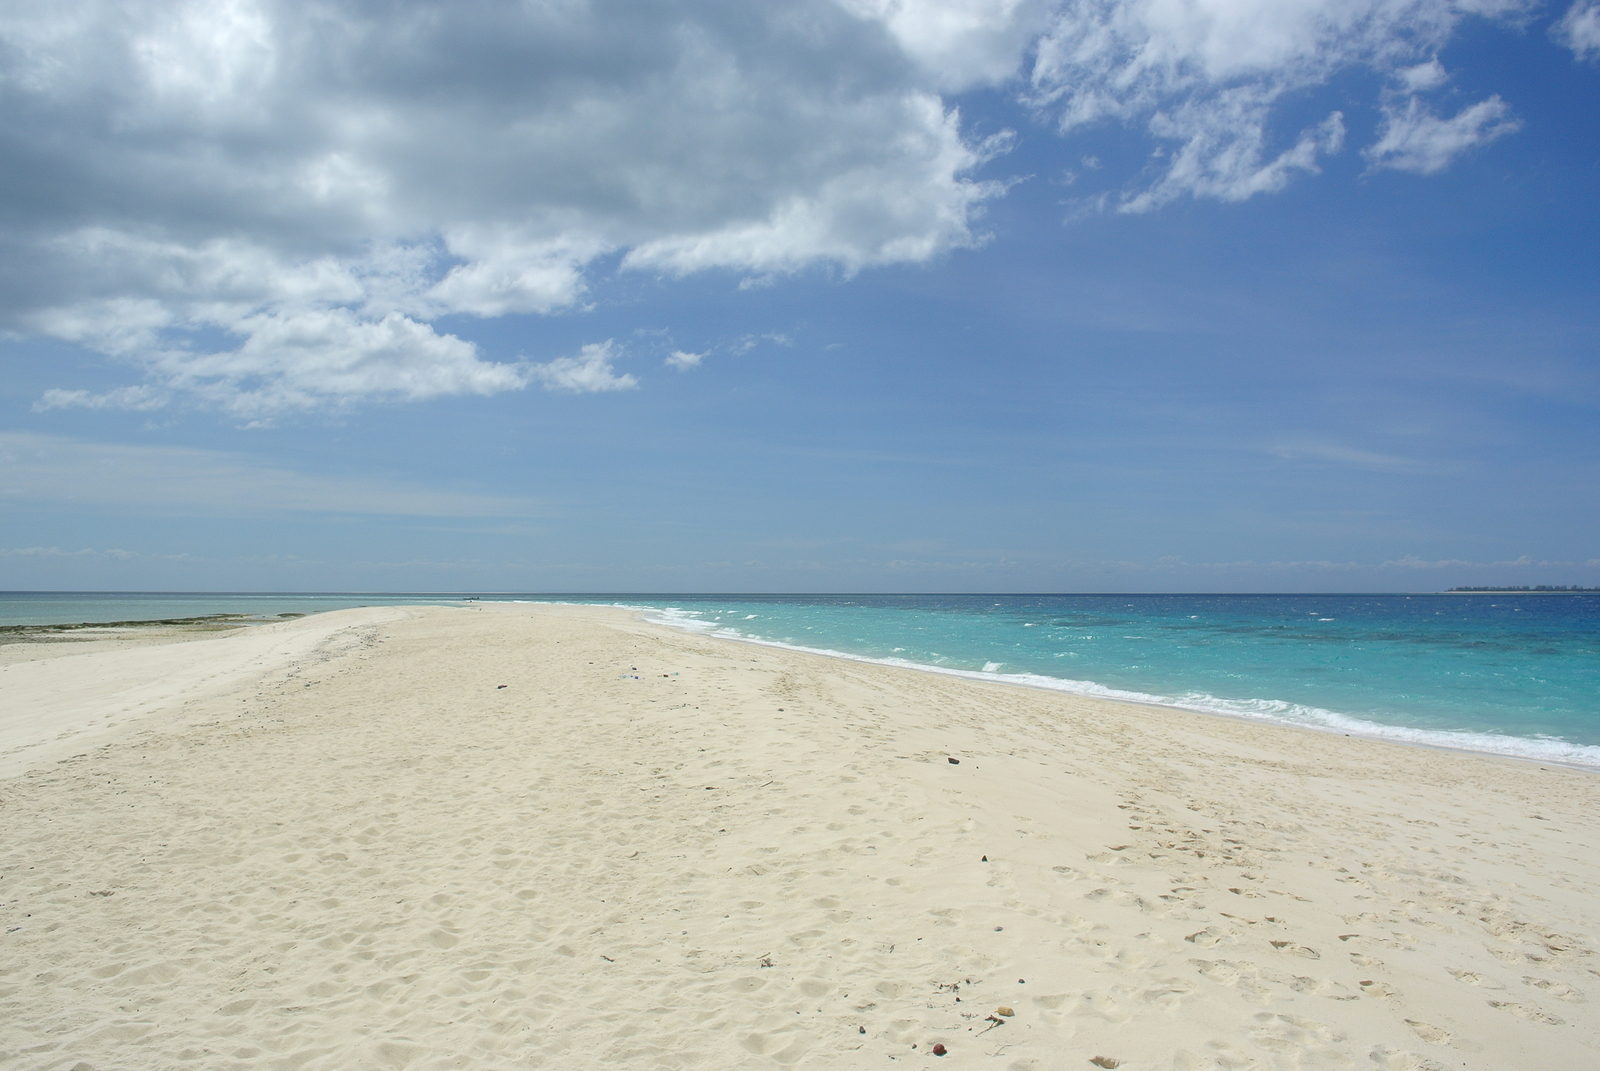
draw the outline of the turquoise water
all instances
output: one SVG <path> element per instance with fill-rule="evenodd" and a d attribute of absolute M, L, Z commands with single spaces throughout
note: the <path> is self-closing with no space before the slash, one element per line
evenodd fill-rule
<path fill-rule="evenodd" d="M 1224 595 L 924 596 L 482 595 L 483 601 L 559 601 L 633 606 L 666 625 L 715 635 L 971 676 L 1430 745 L 1446 746 L 1600 768 L 1600 595 Z M 156 594 L 0 593 L 0 624 L 150 619 L 226 612 L 274 615 L 367 605 L 460 604 L 460 594 Z"/>
<path fill-rule="evenodd" d="M 714 634 L 1099 696 L 1148 702 L 1389 739 L 1600 767 L 1600 595 L 1315 595 L 963 596 L 629 599 L 665 623 Z"/>

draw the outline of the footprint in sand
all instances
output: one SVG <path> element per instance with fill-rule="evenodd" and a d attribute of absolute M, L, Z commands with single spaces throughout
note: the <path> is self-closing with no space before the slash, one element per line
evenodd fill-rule
<path fill-rule="evenodd" d="M 1282 1055 L 1299 1056 L 1313 1050 L 1325 1049 L 1340 1038 L 1329 1028 L 1315 1021 L 1292 1015 L 1265 1012 L 1255 1015 L 1258 1026 L 1250 1032 L 1251 1038 L 1262 1048 Z"/>
<path fill-rule="evenodd" d="M 1133 860 L 1121 855 L 1114 854 L 1110 852 L 1104 852 L 1085 856 L 1089 861 L 1106 865 L 1132 865 Z"/>
<path fill-rule="evenodd" d="M 1193 986 L 1177 979 L 1167 979 L 1156 985 L 1141 992 L 1139 996 L 1144 1002 L 1158 1007 L 1168 1012 L 1176 1011 L 1180 1005 L 1193 991 Z"/>
<path fill-rule="evenodd" d="M 1446 969 L 1457 980 L 1463 983 L 1493 989 L 1501 989 L 1505 987 L 1475 972 L 1468 970 Z"/>
<path fill-rule="evenodd" d="M 1490 1006 L 1506 1011 L 1524 1020 L 1549 1025 L 1562 1025 L 1564 1020 L 1546 1013 L 1535 1007 L 1513 1002 L 1489 1001 Z"/>
<path fill-rule="evenodd" d="M 1550 995 L 1562 1000 L 1575 1003 L 1585 1001 L 1585 997 L 1571 986 L 1561 982 L 1531 977 L 1524 977 L 1524 984 L 1543 990 Z"/>
<path fill-rule="evenodd" d="M 1419 1038 L 1428 1043 L 1438 1045 L 1448 1045 L 1451 1039 L 1451 1034 L 1447 1031 L 1422 1021 L 1406 1019 L 1406 1023 Z"/>
<path fill-rule="evenodd" d="M 1346 986 L 1334 980 L 1301 976 L 1296 976 L 1290 984 L 1291 989 L 1296 992 L 1320 996 L 1329 999 L 1344 1001 L 1358 999 L 1358 994 L 1352 991 Z"/>
<path fill-rule="evenodd" d="M 1414 1053 L 1402 1050 L 1394 1050 L 1379 1046 L 1372 1051 L 1370 1057 L 1374 1064 L 1383 1071 L 1444 1071 L 1443 1065 Z"/>
<path fill-rule="evenodd" d="M 1202 930 L 1186 936 L 1183 940 L 1205 948 L 1213 947 L 1232 935 L 1215 927 L 1209 926 Z"/>

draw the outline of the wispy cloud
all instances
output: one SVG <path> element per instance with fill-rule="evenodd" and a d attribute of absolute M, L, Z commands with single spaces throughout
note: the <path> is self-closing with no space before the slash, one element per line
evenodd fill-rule
<path fill-rule="evenodd" d="M 632 374 L 617 375 L 611 363 L 619 351 L 612 339 L 601 343 L 583 345 L 578 357 L 563 357 L 550 362 L 531 366 L 532 375 L 548 389 L 573 393 L 590 393 L 635 389 L 639 384 Z"/>
<path fill-rule="evenodd" d="M 1571 49 L 1579 59 L 1590 60 L 1600 56 L 1600 0 L 1575 0 L 1565 15 L 1552 29 L 1552 34 L 1558 42 Z"/>
<path fill-rule="evenodd" d="M 58 547 L 33 546 L 17 548 L 0 548 L 0 557 L 23 558 L 128 560 L 140 557 L 138 553 L 120 549 L 105 549 L 83 548 L 76 550 L 68 550 Z"/>
<path fill-rule="evenodd" d="M 1433 462 L 1367 450 L 1336 443 L 1297 441 L 1278 444 L 1268 449 L 1270 453 L 1287 460 L 1308 459 L 1372 471 L 1404 473 L 1434 473 L 1442 471 L 1442 467 Z"/>
<path fill-rule="evenodd" d="M 1456 568 L 1467 568 L 1484 570 L 1540 568 L 1545 569 L 1555 568 L 1566 569 L 1580 568 L 1589 569 L 1600 567 L 1600 559 L 1589 559 L 1585 561 L 1536 559 L 1529 555 L 1522 555 L 1515 559 L 1487 562 L 1478 562 L 1456 559 L 1428 560 L 1415 555 L 1407 555 L 1401 558 L 1382 562 L 1377 568 L 1388 570 L 1430 570 Z"/>
<path fill-rule="evenodd" d="M 1449 119 L 1438 118 L 1427 105 L 1414 96 L 1408 98 L 1403 106 L 1386 106 L 1379 140 L 1363 152 L 1372 170 L 1391 169 L 1426 175 L 1442 171 L 1463 153 L 1516 131 L 1521 125 L 1505 102 L 1497 95 L 1465 108 Z"/>
<path fill-rule="evenodd" d="M 54 506 L 222 515 L 286 512 L 438 517 L 526 517 L 542 513 L 540 505 L 531 500 L 439 490 L 406 482 L 297 472 L 244 455 L 180 447 L 113 445 L 28 433 L 0 432 L 0 503 L 45 503 Z"/>
<path fill-rule="evenodd" d="M 1428 65 L 1465 16 L 1516 18 L 1534 9 L 1537 0 L 1232 0 L 1162 3 L 1147 0 L 1070 0 L 1055 6 L 1051 24 L 1038 42 L 1031 73 L 1032 101 L 1069 132 L 1107 121 L 1143 125 L 1164 147 L 1152 164 L 1154 181 L 1127 190 L 1115 204 L 1123 211 L 1149 211 L 1182 195 L 1237 200 L 1283 188 L 1293 175 L 1316 173 L 1319 157 L 1342 150 L 1344 130 L 1342 114 L 1333 111 L 1320 124 L 1294 134 L 1288 146 L 1274 151 L 1271 124 L 1277 105 L 1287 97 L 1326 83 L 1339 71 L 1363 67 L 1410 78 L 1418 86 L 1439 84 L 1441 73 Z M 1446 144 L 1488 140 L 1510 130 L 1493 108 L 1453 120 L 1446 131 L 1418 125 L 1392 127 L 1398 139 L 1408 130 L 1429 149 L 1401 156 L 1398 142 L 1384 150 L 1381 159 L 1420 164 L 1441 161 Z"/>

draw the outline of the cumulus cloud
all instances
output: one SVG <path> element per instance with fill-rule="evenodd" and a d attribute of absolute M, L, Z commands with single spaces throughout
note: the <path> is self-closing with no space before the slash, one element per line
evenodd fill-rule
<path fill-rule="evenodd" d="M 1427 105 L 1415 97 L 1408 98 L 1404 106 L 1386 107 L 1378 141 L 1363 152 L 1373 169 L 1391 169 L 1426 175 L 1442 171 L 1461 154 L 1517 130 L 1521 126 L 1507 104 L 1496 95 L 1464 109 L 1450 119 L 1437 118 Z"/>
<path fill-rule="evenodd" d="M 0 326 L 75 342 L 140 366 L 154 394 L 53 392 L 42 404 L 116 405 L 179 396 L 250 413 L 369 399 L 512 390 L 535 380 L 567 389 L 617 389 L 592 363 L 555 361 L 533 374 L 484 358 L 472 343 L 433 327 L 438 317 L 549 314 L 581 307 L 595 259 L 623 253 L 627 267 L 676 274 L 721 267 L 783 273 L 826 262 L 845 269 L 923 260 L 974 243 L 973 212 L 999 189 L 969 173 L 1003 143 L 968 144 L 956 114 L 886 26 L 895 11 L 851 10 L 827 0 L 536 3 L 424 0 L 373 6 L 350 0 L 66 0 L 0 8 L 0 139 L 15 175 L 0 220 Z"/>
<path fill-rule="evenodd" d="M 886 28 L 899 46 L 940 88 L 960 90 L 976 84 L 997 84 L 1010 80 L 1036 36 L 1048 26 L 1053 5 L 1045 0 L 838 0 L 843 7 Z"/>
<path fill-rule="evenodd" d="M 1148 174 L 1115 202 L 1126 211 L 1149 211 L 1183 195 L 1238 200 L 1279 189 L 1343 147 L 1345 124 L 1339 112 L 1284 132 L 1272 124 L 1282 99 L 1359 64 L 1393 75 L 1413 99 L 1445 78 L 1433 57 L 1464 17 L 1522 14 L 1535 0 L 768 0 L 555 0 L 514 4 L 483 0 L 60 0 L 50 5 L 0 1 L 0 146 L 10 183 L 0 209 L 0 329 L 68 340 L 140 368 L 142 387 L 48 393 L 41 406 L 151 407 L 184 399 L 255 417 L 291 409 L 547 386 L 618 389 L 578 357 L 530 367 L 485 356 L 460 320 L 581 311 L 600 275 L 613 270 L 684 274 L 724 268 L 765 283 L 819 264 L 849 274 L 881 265 L 924 262 L 983 241 L 976 217 L 1006 186 L 976 173 L 1012 144 L 1006 131 L 978 139 L 966 130 L 951 96 L 984 85 L 1015 93 L 1069 136 L 1102 121 L 1141 125 L 1162 151 Z M 1423 105 L 1395 104 L 1373 165 L 1421 170 L 1512 129 L 1497 97 L 1442 121 Z M 1583 0 L 1561 25 L 1581 55 L 1594 3 Z"/>
<path fill-rule="evenodd" d="M 1600 55 L 1600 0 L 1576 0 L 1563 17 L 1552 29 L 1553 35 L 1558 42 L 1571 49 L 1579 59 L 1593 59 Z"/>

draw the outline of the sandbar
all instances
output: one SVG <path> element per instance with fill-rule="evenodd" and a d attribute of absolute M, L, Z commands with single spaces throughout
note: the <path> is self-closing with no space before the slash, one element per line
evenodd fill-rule
<path fill-rule="evenodd" d="M 1410 747 L 844 660 L 674 631 L 613 607 L 484 604 L 337 611 L 221 635 L 0 662 L 0 1066 L 19 1069 L 719 1068 L 1277 1069 L 1510 1070 L 1593 1067 L 1600 1047 L 1600 778 L 1580 770 Z"/>

